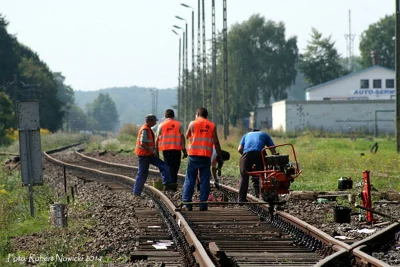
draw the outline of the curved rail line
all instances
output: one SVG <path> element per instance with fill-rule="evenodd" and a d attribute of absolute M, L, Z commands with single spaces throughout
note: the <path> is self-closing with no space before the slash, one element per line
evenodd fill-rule
<path fill-rule="evenodd" d="M 379 242 L 385 231 L 380 231 L 371 237 L 350 245 L 337 240 L 305 222 L 282 211 L 277 211 L 271 219 L 267 204 L 248 194 L 249 204 L 244 205 L 253 215 L 248 214 L 250 223 L 258 221 L 259 225 L 269 225 L 262 231 L 269 232 L 273 229 L 282 236 L 289 234 L 292 238 L 291 242 L 315 252 L 320 258 L 314 256 L 314 262 L 309 262 L 307 254 L 301 256 L 295 266 L 335 266 L 391 266 L 363 252 Z M 222 241 L 216 239 L 218 232 L 212 232 L 209 227 L 204 227 L 204 219 L 200 220 L 196 214 L 204 216 L 208 213 L 208 224 L 214 227 L 223 223 L 227 226 L 224 230 L 239 224 L 246 224 L 228 213 L 236 213 L 235 209 L 224 209 L 229 212 L 220 215 L 221 210 L 215 212 L 211 210 L 200 214 L 196 212 L 186 212 L 179 209 L 161 192 L 153 187 L 145 185 L 146 193 L 152 196 L 160 207 L 169 225 L 170 230 L 176 235 L 177 243 L 183 244 L 182 249 L 187 256 L 193 255 L 198 266 L 241 266 L 241 259 L 245 259 L 243 266 L 252 266 L 252 259 L 246 261 L 252 254 L 248 252 L 241 254 L 237 252 L 244 249 L 241 247 L 230 248 Z M 46 159 L 55 164 L 84 173 L 91 173 L 101 178 L 109 179 L 118 184 L 131 188 L 135 180 L 131 177 L 110 172 L 101 171 L 62 162 L 49 155 L 63 150 L 58 149 L 44 153 Z M 78 152 L 74 152 L 85 161 L 107 167 L 107 171 L 117 168 L 132 173 L 137 167 L 103 161 L 86 156 Z M 220 190 L 228 200 L 234 201 L 237 199 L 238 190 L 234 188 L 220 184 Z M 236 235 L 239 243 L 244 243 L 249 240 L 249 236 L 256 237 L 262 237 L 263 233 L 257 232 L 250 233 L 245 231 Z M 265 259 L 272 267 L 271 255 L 265 255 L 259 251 L 254 264 Z M 289 253 L 287 262 L 279 262 L 279 266 L 287 263 L 291 267 L 296 259 Z M 250 251 L 263 242 L 253 242 Z M 234 231 L 226 231 L 224 238 L 228 235 L 233 235 Z M 220 219 L 219 216 L 229 216 L 230 219 Z M 398 225 L 394 224 L 390 229 L 397 229 Z M 245 210 L 241 206 L 239 211 L 243 214 Z M 215 225 L 210 219 L 216 218 Z M 158 173 L 158 171 L 149 170 L 153 173 Z M 179 175 L 182 180 L 185 175 Z"/>
<path fill-rule="evenodd" d="M 153 198 L 159 206 L 162 211 L 163 215 L 169 215 L 164 218 L 170 229 L 174 234 L 175 243 L 178 244 L 179 248 L 186 257 L 186 266 L 196 266 L 196 262 L 201 266 L 215 266 L 189 226 L 181 214 L 174 213 L 176 208 L 173 204 L 166 196 L 156 189 L 146 185 L 145 186 L 146 193 L 153 196 Z M 103 178 L 114 182 L 124 187 L 132 188 L 134 182 L 133 178 L 123 175 L 101 171 L 73 164 L 69 164 L 56 159 L 56 158 L 49 156 L 51 154 L 62 151 L 62 148 L 51 151 L 44 152 L 44 155 L 47 160 L 52 163 L 83 174 L 95 176 L 97 178 Z"/>

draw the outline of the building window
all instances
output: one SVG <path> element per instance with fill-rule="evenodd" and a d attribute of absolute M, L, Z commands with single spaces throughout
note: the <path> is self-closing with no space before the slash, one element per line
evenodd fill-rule
<path fill-rule="evenodd" d="M 386 88 L 394 88 L 394 79 L 386 79 Z"/>
<path fill-rule="evenodd" d="M 382 83 L 381 79 L 374 79 L 373 82 L 373 88 L 382 88 Z"/>
<path fill-rule="evenodd" d="M 367 79 L 362 79 L 360 82 L 360 88 L 363 89 L 368 89 L 369 87 L 369 80 Z"/>

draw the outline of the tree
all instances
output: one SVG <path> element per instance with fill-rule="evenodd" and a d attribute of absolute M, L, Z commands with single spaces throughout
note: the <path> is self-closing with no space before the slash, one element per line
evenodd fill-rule
<path fill-rule="evenodd" d="M 0 92 L 0 143 L 4 144 L 8 142 L 7 138 L 6 137 L 6 129 L 7 129 L 13 126 L 14 121 L 14 117 L 13 106 L 11 101 L 8 96 L 8 95 L 3 92 Z"/>
<path fill-rule="evenodd" d="M 364 68 L 368 67 L 372 65 L 371 51 L 376 51 L 378 56 L 378 64 L 385 67 L 393 69 L 395 68 L 395 27 L 396 23 L 395 18 L 395 14 L 387 16 L 375 23 L 370 25 L 366 31 L 361 34 L 361 39 L 359 47 L 361 54 L 361 58 L 360 63 Z"/>
<path fill-rule="evenodd" d="M 68 111 L 74 103 L 75 100 L 74 93 L 73 89 L 69 86 L 65 85 L 65 76 L 63 76 L 61 72 L 53 72 L 53 75 L 55 79 L 57 86 L 57 95 L 58 99 L 62 102 L 63 106 L 63 110 Z"/>
<path fill-rule="evenodd" d="M 231 123 L 235 124 L 237 120 L 248 116 L 250 111 L 255 111 L 261 101 L 263 104 L 269 104 L 272 96 L 275 100 L 285 99 L 287 96 L 285 90 L 294 83 L 297 72 L 295 67 L 298 53 L 297 42 L 296 37 L 285 38 L 285 25 L 281 22 L 277 23 L 272 21 L 267 21 L 259 15 L 252 15 L 249 20 L 242 23 L 233 25 L 228 34 L 228 46 L 229 96 L 230 109 L 229 114 Z M 219 53 L 219 68 L 222 72 L 222 52 Z M 222 88 L 223 81 L 218 82 Z M 220 49 L 223 45 L 219 45 Z"/>
<path fill-rule="evenodd" d="M 111 98 L 108 93 L 100 93 L 98 97 L 91 103 L 87 107 L 88 111 L 89 123 L 93 123 L 89 120 L 93 119 L 98 122 L 98 126 L 97 130 L 102 130 L 111 131 L 115 130 L 119 123 L 119 116 L 114 102 Z"/>
<path fill-rule="evenodd" d="M 20 59 L 16 53 L 15 50 L 16 38 L 8 34 L 7 29 L 8 23 L 0 13 L 0 85 L 4 85 L 14 81 L 14 76 L 18 71 L 18 66 Z"/>
<path fill-rule="evenodd" d="M 19 66 L 21 74 L 20 73 L 20 78 L 25 84 L 37 86 L 37 92 L 26 91 L 27 88 L 19 88 L 18 100 L 25 100 L 36 99 L 39 101 L 40 121 L 41 128 L 45 128 L 53 132 L 54 132 L 62 127 L 62 123 L 65 113 L 62 109 L 62 103 L 57 96 L 57 85 L 53 75 L 45 64 L 33 56 L 31 57 L 22 57 L 22 60 Z"/>
<path fill-rule="evenodd" d="M 307 82 L 314 86 L 334 79 L 339 77 L 347 73 L 346 69 L 341 65 L 341 58 L 335 47 L 334 49 L 335 42 L 331 41 L 331 37 L 323 38 L 321 33 L 314 28 L 312 28 L 311 42 L 309 40 L 305 53 L 300 56 L 300 69 L 304 74 Z"/>
<path fill-rule="evenodd" d="M 63 118 L 68 110 L 63 107 L 67 105 L 58 98 L 58 90 L 56 80 L 53 74 L 45 63 L 40 60 L 39 56 L 28 47 L 19 43 L 15 37 L 8 34 L 7 29 L 8 23 L 0 13 L 0 88 L 5 88 L 5 92 L 10 97 L 12 102 L 20 101 L 35 100 L 39 100 L 40 116 L 40 123 L 42 128 L 46 128 L 53 132 L 61 128 Z"/>
<path fill-rule="evenodd" d="M 351 62 L 349 62 L 349 57 L 342 58 L 341 57 L 340 62 L 344 69 L 348 69 L 351 72 L 356 72 L 362 70 L 363 68 L 360 63 L 361 57 L 352 55 L 351 59 L 350 57 Z"/>
<path fill-rule="evenodd" d="M 76 105 L 72 104 L 69 111 L 67 118 L 66 116 L 67 130 L 74 132 L 75 131 L 86 130 L 87 122 L 88 124 L 88 119 L 86 115 L 83 110 Z"/>

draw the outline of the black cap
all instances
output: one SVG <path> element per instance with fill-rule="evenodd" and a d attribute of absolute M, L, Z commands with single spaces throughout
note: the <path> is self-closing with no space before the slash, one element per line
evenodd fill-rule
<path fill-rule="evenodd" d="M 146 118 L 145 116 L 146 120 L 153 120 L 158 121 L 157 117 L 156 116 L 152 114 L 148 114 L 147 116 L 146 114 Z"/>

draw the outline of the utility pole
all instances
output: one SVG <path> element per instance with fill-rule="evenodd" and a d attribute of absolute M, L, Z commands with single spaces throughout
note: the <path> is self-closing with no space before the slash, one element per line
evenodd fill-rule
<path fill-rule="evenodd" d="M 195 49 L 194 45 L 195 41 L 194 28 L 194 10 L 192 7 L 192 79 L 191 98 L 190 105 L 191 109 L 190 112 L 193 113 L 194 111 L 195 94 L 194 94 L 196 89 L 195 74 Z"/>
<path fill-rule="evenodd" d="M 207 79 L 206 60 L 206 39 L 205 34 L 206 36 L 205 19 L 205 6 L 204 1 L 206 0 L 202 0 L 202 42 L 203 54 L 202 52 L 203 60 L 203 73 L 202 77 L 203 81 L 203 89 L 202 87 L 203 95 L 203 107 L 207 108 L 206 97 Z"/>
<path fill-rule="evenodd" d="M 212 120 L 216 125 L 217 123 L 217 104 L 216 97 L 217 99 L 216 84 L 216 36 L 215 29 L 216 31 L 215 18 L 215 0 L 212 0 Z"/>
<path fill-rule="evenodd" d="M 186 106 L 185 99 L 186 93 L 187 87 L 186 89 L 185 64 L 185 55 L 186 51 L 185 47 L 186 41 L 185 42 L 186 34 L 184 30 L 183 33 L 183 42 L 182 59 L 183 57 L 182 64 L 182 84 L 181 82 L 182 87 L 181 104 L 181 117 L 180 117 L 184 127 L 185 127 L 186 117 Z"/>
<path fill-rule="evenodd" d="M 185 126 L 188 125 L 188 118 L 189 120 L 188 111 L 188 96 L 189 80 L 188 63 L 188 25 L 186 21 L 186 56 L 185 54 L 186 60 L 186 88 L 185 101 L 184 99 L 185 105 L 185 117 L 184 122 L 185 120 Z"/>
<path fill-rule="evenodd" d="M 182 105 L 181 96 L 182 92 L 181 77 L 181 40 L 182 40 L 177 32 L 173 29 L 171 31 L 179 37 L 179 55 L 178 74 L 178 90 L 177 94 L 178 112 L 178 118 L 181 118 L 182 114 L 181 109 Z M 181 28 L 175 25 L 174 25 L 175 28 Z"/>
<path fill-rule="evenodd" d="M 180 118 L 182 113 L 181 112 L 181 105 L 182 107 L 181 98 L 182 91 L 181 80 L 181 38 L 179 38 L 179 57 L 178 78 L 178 95 L 177 99 L 178 105 L 178 118 Z"/>
<path fill-rule="evenodd" d="M 197 39 L 197 82 L 197 89 L 199 93 L 202 87 L 201 76 L 201 53 L 201 4 L 200 0 L 198 0 L 198 20 Z"/>
<path fill-rule="evenodd" d="M 229 124 L 228 113 L 229 115 L 228 108 L 229 110 L 228 101 L 228 52 L 227 31 L 227 0 L 223 0 L 223 41 L 224 45 L 223 52 L 223 57 L 224 65 L 223 63 L 224 75 L 224 90 L 223 95 L 224 101 L 224 114 L 223 118 L 224 128 L 224 139 L 227 140 L 227 136 L 229 135 Z"/>
<path fill-rule="evenodd" d="M 400 35 L 400 0 L 396 0 L 396 52 L 395 59 L 396 87 L 396 100 L 395 98 L 396 106 L 395 118 L 396 132 L 396 136 L 397 152 L 400 153 L 400 59 L 399 55 L 400 51 L 400 39 L 399 41 Z"/>

